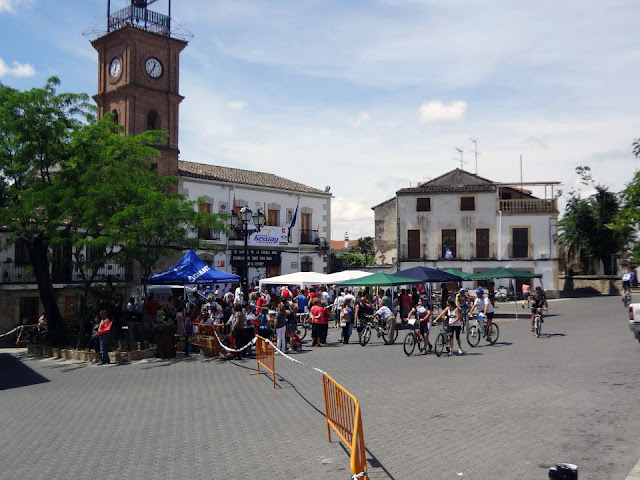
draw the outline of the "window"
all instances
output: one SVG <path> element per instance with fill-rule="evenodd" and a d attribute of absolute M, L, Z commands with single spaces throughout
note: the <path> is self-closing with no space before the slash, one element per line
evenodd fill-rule
<path fill-rule="evenodd" d="M 457 246 L 456 229 L 443 229 L 442 232 L 442 258 L 450 259 L 457 258 Z"/>
<path fill-rule="evenodd" d="M 314 233 L 311 229 L 311 213 L 301 213 L 300 220 L 300 230 L 301 236 L 300 243 L 305 244 L 313 244 L 315 240 Z"/>
<path fill-rule="evenodd" d="M 511 232 L 512 236 L 511 241 L 511 258 L 527 258 L 530 256 L 529 233 L 529 227 L 513 227 Z"/>
<path fill-rule="evenodd" d="M 266 277 L 268 278 L 281 275 L 280 274 L 280 266 L 270 266 L 266 267 Z"/>
<path fill-rule="evenodd" d="M 270 226 L 279 226 L 279 223 L 280 211 L 278 210 L 269 209 L 267 212 L 267 222 L 266 224 Z"/>
<path fill-rule="evenodd" d="M 421 258 L 420 251 L 420 230 L 407 230 L 407 258 Z"/>
<path fill-rule="evenodd" d="M 475 209 L 475 197 L 461 197 L 460 208 L 461 211 L 474 211 Z"/>
<path fill-rule="evenodd" d="M 119 118 L 117 110 L 114 109 L 112 112 L 113 115 L 112 120 L 114 124 L 118 125 L 119 123 Z"/>
<path fill-rule="evenodd" d="M 87 263 L 97 261 L 104 258 L 105 253 L 105 249 L 101 247 L 91 246 L 86 247 L 86 256 L 85 260 Z"/>
<path fill-rule="evenodd" d="M 416 211 L 420 212 L 427 211 L 425 212 L 431 211 L 430 198 L 417 198 Z"/>
<path fill-rule="evenodd" d="M 476 245 L 475 258 L 489 258 L 490 254 L 489 252 L 490 248 L 489 238 L 489 229 L 476 229 Z"/>
<path fill-rule="evenodd" d="M 302 257 L 301 262 L 301 271 L 304 272 L 309 272 L 313 271 L 313 263 L 311 258 L 309 257 Z"/>
<path fill-rule="evenodd" d="M 203 239 L 208 240 L 212 239 L 211 230 L 207 229 L 199 229 L 198 232 L 198 236 Z M 211 213 L 212 204 L 210 203 L 203 203 L 198 205 L 198 208 L 199 212 L 204 213 Z"/>
<path fill-rule="evenodd" d="M 27 248 L 27 242 L 21 238 L 16 238 L 14 246 L 15 266 L 23 266 L 29 264 L 29 252 Z"/>
<path fill-rule="evenodd" d="M 37 323 L 36 322 L 38 318 L 39 298 L 37 297 L 20 297 L 20 323 L 21 325 Z"/>
<path fill-rule="evenodd" d="M 154 110 L 150 110 L 147 115 L 147 130 L 159 130 L 160 127 L 158 113 Z"/>

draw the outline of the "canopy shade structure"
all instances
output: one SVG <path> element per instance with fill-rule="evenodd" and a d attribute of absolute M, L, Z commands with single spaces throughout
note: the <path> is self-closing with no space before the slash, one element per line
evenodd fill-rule
<path fill-rule="evenodd" d="M 326 275 L 325 281 L 330 285 L 338 283 L 344 281 L 360 278 L 371 275 L 371 272 L 367 272 L 358 270 L 344 270 L 346 271 L 337 272 L 330 274 Z"/>
<path fill-rule="evenodd" d="M 170 268 L 158 273 L 151 275 L 148 280 L 148 284 L 159 285 L 183 285 L 206 284 L 240 283 L 241 279 L 240 277 L 211 267 L 202 261 L 193 250 L 189 250 L 179 262 Z"/>
<path fill-rule="evenodd" d="M 459 277 L 463 280 L 467 280 L 470 275 L 472 275 L 472 274 L 458 270 L 450 268 L 451 269 L 446 269 L 445 272 Z"/>
<path fill-rule="evenodd" d="M 458 282 L 462 280 L 461 276 L 439 270 L 421 266 L 415 267 L 400 271 L 397 272 L 396 275 L 413 278 L 424 283 L 441 282 Z"/>
<path fill-rule="evenodd" d="M 299 272 L 262 279 L 259 281 L 260 289 L 264 285 L 297 285 L 301 287 L 305 287 L 311 285 L 326 284 L 326 280 L 327 275 L 315 272 Z"/>
<path fill-rule="evenodd" d="M 384 286 L 407 285 L 412 285 L 422 283 L 414 278 L 404 277 L 398 275 L 379 272 L 368 276 L 350 280 L 339 282 L 338 285 L 343 286 Z"/>
<path fill-rule="evenodd" d="M 487 279 L 510 278 L 541 278 L 543 275 L 501 267 L 497 267 L 488 270 L 468 275 L 464 280 L 483 280 Z"/>

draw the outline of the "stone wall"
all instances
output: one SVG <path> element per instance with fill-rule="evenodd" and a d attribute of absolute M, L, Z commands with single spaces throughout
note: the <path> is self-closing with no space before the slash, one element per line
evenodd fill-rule
<path fill-rule="evenodd" d="M 558 278 L 558 288 L 562 296 L 587 295 L 621 295 L 622 283 L 620 276 L 606 275 L 595 276 L 585 275 L 570 276 L 560 275 Z"/>

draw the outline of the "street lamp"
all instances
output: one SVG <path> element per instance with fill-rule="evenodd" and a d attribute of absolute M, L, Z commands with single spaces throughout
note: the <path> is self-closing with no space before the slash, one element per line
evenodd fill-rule
<path fill-rule="evenodd" d="M 243 286 L 242 288 L 244 297 L 243 301 L 248 303 L 248 237 L 252 234 L 260 231 L 264 224 L 265 217 L 261 208 L 254 212 L 246 206 L 240 209 L 239 215 L 233 212 L 230 219 L 231 228 L 235 230 L 236 234 L 244 236 L 244 261 L 242 278 Z M 253 223 L 255 228 L 249 228 L 249 223 Z"/>

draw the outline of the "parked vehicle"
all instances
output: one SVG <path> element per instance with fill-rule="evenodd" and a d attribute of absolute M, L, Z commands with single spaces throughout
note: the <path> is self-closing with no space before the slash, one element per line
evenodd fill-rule
<path fill-rule="evenodd" d="M 636 339 L 640 342 L 640 303 L 634 303 L 629 306 L 629 328 L 633 333 Z"/>

